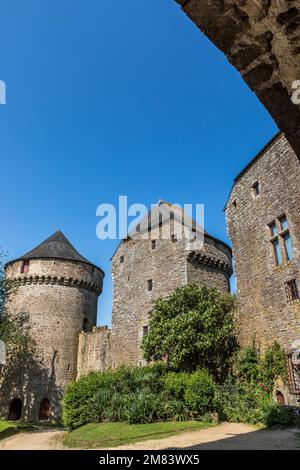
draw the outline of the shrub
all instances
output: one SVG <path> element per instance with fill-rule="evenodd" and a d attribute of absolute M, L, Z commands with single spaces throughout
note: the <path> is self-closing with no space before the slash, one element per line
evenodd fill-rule
<path fill-rule="evenodd" d="M 241 422 L 254 424 L 257 423 L 263 423 L 265 420 L 265 416 L 273 402 L 271 396 L 261 388 L 253 384 L 242 383 L 238 382 L 234 377 L 229 377 L 224 384 L 218 387 L 215 399 L 215 405 L 220 415 L 221 420 L 232 422 Z"/>
<path fill-rule="evenodd" d="M 185 393 L 185 400 L 190 409 L 194 412 L 202 415 L 214 410 L 214 402 L 216 387 L 213 379 L 206 370 L 199 370 L 190 375 Z"/>
<path fill-rule="evenodd" d="M 271 393 L 274 385 L 275 380 L 279 375 L 284 381 L 286 378 L 286 355 L 284 351 L 278 343 L 274 342 L 266 351 L 260 361 L 260 371 L 259 378 L 262 383 L 268 388 Z"/>
<path fill-rule="evenodd" d="M 188 373 L 180 372 L 168 372 L 163 378 L 163 385 L 164 389 L 169 395 L 172 399 L 179 400 L 184 400 L 185 393 L 188 383 L 190 376 Z"/>
<path fill-rule="evenodd" d="M 240 377 L 244 380 L 249 383 L 254 383 L 258 380 L 259 376 L 259 355 L 255 345 L 251 346 L 241 350 L 238 356 L 238 368 Z"/>
<path fill-rule="evenodd" d="M 278 426 L 299 426 L 300 428 L 300 423 L 299 416 L 296 411 L 292 408 L 273 404 L 267 411 L 264 419 L 264 423 L 269 427 Z"/>
<path fill-rule="evenodd" d="M 109 370 L 101 373 L 91 373 L 75 382 L 68 385 L 62 402 L 63 410 L 62 416 L 64 424 L 71 429 L 78 427 L 89 422 L 114 421 L 143 422 L 159 419 L 159 416 L 164 414 L 163 410 L 165 398 L 160 395 L 163 389 L 162 378 L 168 369 L 166 365 L 160 363 L 139 368 L 121 367 L 113 371 Z"/>

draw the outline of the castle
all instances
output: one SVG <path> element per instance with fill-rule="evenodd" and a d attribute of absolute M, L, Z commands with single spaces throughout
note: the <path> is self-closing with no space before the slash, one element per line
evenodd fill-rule
<path fill-rule="evenodd" d="M 24 375 L 17 374 L 1 389 L 0 414 L 5 417 L 30 420 L 45 419 L 58 420 L 61 412 L 60 402 L 67 383 L 91 371 L 99 371 L 126 363 L 137 366 L 144 363 L 140 344 L 148 329 L 148 312 L 156 299 L 167 296 L 176 288 L 191 283 L 216 288 L 223 292 L 229 292 L 229 280 L 232 272 L 230 247 L 206 232 L 192 222 L 188 228 L 183 227 L 180 210 L 162 200 L 157 207 L 169 215 L 164 219 L 158 218 L 157 223 L 150 225 L 151 213 L 138 237 L 129 234 L 120 244 L 112 257 L 113 300 L 112 327 L 96 327 L 97 299 L 101 295 L 104 272 L 79 254 L 61 232 L 57 232 L 28 254 L 6 264 L 6 277 L 15 287 L 7 307 L 13 316 L 25 311 L 28 316 L 42 366 L 24 381 Z M 252 160 L 236 179 L 225 208 L 229 237 L 232 243 L 237 283 L 237 332 L 242 345 L 249 345 L 254 336 L 263 350 L 276 339 L 286 349 L 289 359 L 289 384 L 278 384 L 278 391 L 286 402 L 296 405 L 300 394 L 299 376 L 291 356 L 299 353 L 300 328 L 299 275 L 300 239 L 300 194 L 299 190 L 300 176 L 299 161 L 283 134 L 279 134 Z M 161 236 L 165 230 L 169 237 Z"/>

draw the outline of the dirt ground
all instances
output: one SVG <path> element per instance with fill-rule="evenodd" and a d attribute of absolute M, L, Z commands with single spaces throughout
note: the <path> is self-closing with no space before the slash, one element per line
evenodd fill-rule
<path fill-rule="evenodd" d="M 210 449 L 217 450 L 245 450 L 249 449 L 300 450 L 300 434 L 299 429 L 269 430 L 259 429 L 253 426 L 241 424 L 229 423 L 224 423 L 215 427 L 196 431 L 183 433 L 179 435 L 159 440 L 154 440 L 118 447 L 118 449 L 138 450 L 175 449 L 200 450 Z M 51 450 L 63 448 L 61 443 L 64 431 L 45 430 L 41 432 L 25 433 L 15 435 L 0 442 L 0 450 Z"/>

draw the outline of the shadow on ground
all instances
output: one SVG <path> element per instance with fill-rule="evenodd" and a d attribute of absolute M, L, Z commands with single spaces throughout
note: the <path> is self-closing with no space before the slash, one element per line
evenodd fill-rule
<path fill-rule="evenodd" d="M 222 439 L 197 444 L 190 447 L 183 447 L 187 450 L 300 450 L 300 429 L 289 429 L 255 430 L 242 434 L 235 434 L 229 433 Z M 174 447 L 166 449 L 169 450 L 173 450 L 176 448 Z"/>

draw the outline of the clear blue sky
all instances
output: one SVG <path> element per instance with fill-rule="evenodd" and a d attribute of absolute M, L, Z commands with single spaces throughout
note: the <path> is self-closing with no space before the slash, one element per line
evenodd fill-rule
<path fill-rule="evenodd" d="M 82 254 L 103 268 L 106 274 L 98 321 L 102 324 L 109 323 L 111 312 L 110 258 L 118 241 L 101 241 L 96 238 L 96 206 L 102 202 L 116 203 L 119 195 L 128 195 L 130 203 L 140 202 L 149 205 L 162 198 L 173 203 L 205 203 L 205 229 L 226 242 L 226 231 L 223 208 L 234 177 L 248 161 L 276 132 L 276 126 L 260 103 L 220 52 L 208 41 L 182 12 L 174 0 L 26 0 L 10 0 L 2 3 L 0 36 L 1 52 L 0 78 L 7 84 L 7 104 L 0 107 L 1 178 L 0 193 L 1 226 L 0 245 L 8 251 L 11 258 L 24 253 L 49 236 L 59 227 Z"/>

